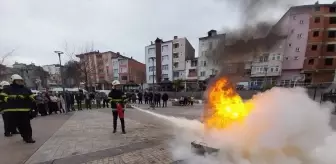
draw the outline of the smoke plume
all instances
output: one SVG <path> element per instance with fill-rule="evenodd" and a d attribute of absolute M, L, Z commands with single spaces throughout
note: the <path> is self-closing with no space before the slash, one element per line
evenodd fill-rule
<path fill-rule="evenodd" d="M 186 125 L 181 129 L 176 131 L 176 137 L 172 144 L 172 151 L 175 160 L 183 159 L 189 164 L 218 164 L 222 163 L 233 164 L 259 164 L 263 163 L 272 164 L 332 164 L 336 163 L 336 158 L 333 156 L 336 151 L 336 134 L 329 125 L 330 117 L 331 104 L 320 104 L 310 99 L 303 88 L 293 88 L 289 89 L 279 88 L 274 88 L 266 92 L 258 94 L 250 100 L 254 107 L 243 123 L 233 124 L 228 128 L 220 130 L 206 131 L 204 137 L 195 135 L 202 131 L 203 127 L 199 126 L 199 131 L 194 128 L 195 124 L 186 124 L 184 120 L 174 119 L 175 125 Z M 219 155 L 208 155 L 204 157 L 193 154 L 190 148 L 190 142 L 198 138 L 198 142 L 205 142 L 208 146 L 220 149 Z M 189 128 L 185 127 L 193 126 Z"/>
<path fill-rule="evenodd" d="M 219 62 L 220 72 L 220 76 L 231 76 L 227 74 L 240 74 L 244 77 L 244 65 L 247 61 L 251 61 L 255 57 L 270 49 L 280 40 L 286 38 L 286 34 L 281 34 L 278 30 L 275 25 L 286 12 L 288 10 L 293 6 L 297 6 L 307 4 L 313 4 L 315 1 L 299 0 L 237 0 L 233 1 L 229 0 L 216 0 L 225 4 L 230 8 L 234 8 L 239 17 L 237 26 L 233 29 L 224 26 L 221 33 L 225 33 L 225 37 L 223 37 L 215 49 L 212 53 L 212 59 Z"/>

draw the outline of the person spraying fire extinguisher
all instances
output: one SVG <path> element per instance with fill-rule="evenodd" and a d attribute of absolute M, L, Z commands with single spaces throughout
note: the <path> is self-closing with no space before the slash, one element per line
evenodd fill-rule
<path fill-rule="evenodd" d="M 119 117 L 121 124 L 122 133 L 126 135 L 125 126 L 124 114 L 125 110 L 124 111 L 125 103 L 125 99 L 124 94 L 121 90 L 116 88 L 121 83 L 117 80 L 114 80 L 112 83 L 112 89 L 109 94 L 108 96 L 109 98 L 112 110 L 113 118 L 113 133 L 116 133 L 117 129 L 117 121 L 118 117 Z"/>

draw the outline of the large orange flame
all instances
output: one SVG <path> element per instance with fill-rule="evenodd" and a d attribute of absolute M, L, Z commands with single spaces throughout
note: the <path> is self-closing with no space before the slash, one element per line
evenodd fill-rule
<path fill-rule="evenodd" d="M 244 103 L 243 99 L 236 93 L 233 87 L 226 78 L 220 78 L 209 88 L 208 95 L 208 101 L 205 107 L 204 120 L 205 127 L 208 128 L 224 129 L 233 123 L 243 121 L 245 117 L 249 114 L 251 107 L 250 105 Z"/>

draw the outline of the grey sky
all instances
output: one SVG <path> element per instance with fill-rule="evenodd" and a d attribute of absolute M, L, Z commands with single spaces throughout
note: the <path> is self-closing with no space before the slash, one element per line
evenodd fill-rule
<path fill-rule="evenodd" d="M 109 50 L 124 53 L 128 56 L 132 56 L 136 59 L 142 62 L 144 61 L 144 47 L 157 37 L 169 40 L 175 35 L 182 37 L 187 37 L 196 50 L 196 56 L 198 49 L 198 38 L 205 36 L 207 31 L 211 29 L 221 30 L 225 27 L 229 27 L 233 28 L 238 24 L 239 10 L 233 6 L 227 4 L 225 0 L 172 0 L 168 1 L 156 0 L 0 0 L 0 55 L 14 48 L 17 49 L 7 64 L 11 64 L 15 61 L 29 63 L 33 62 L 40 65 L 57 63 L 57 58 L 53 51 L 56 50 L 64 50 L 66 42 L 69 47 L 75 47 L 77 52 L 81 52 L 87 45 L 93 43 L 95 49 L 102 51 Z M 332 0 L 324 0 L 319 3 L 332 2 Z M 281 12 L 271 16 L 278 17 L 282 14 Z M 63 60 L 69 59 L 66 55 Z"/>

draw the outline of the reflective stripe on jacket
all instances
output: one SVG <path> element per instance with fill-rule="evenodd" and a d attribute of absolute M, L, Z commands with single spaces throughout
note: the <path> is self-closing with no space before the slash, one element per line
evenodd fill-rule
<path fill-rule="evenodd" d="M 14 84 L 9 85 L 11 86 L 6 87 L 1 95 L 4 96 L 4 101 L 1 105 L 1 110 L 2 108 L 3 112 L 15 112 L 13 111 L 27 112 L 31 110 L 34 106 L 34 100 L 35 102 L 34 96 L 30 89 L 27 88 L 23 86 L 19 86 Z"/>

